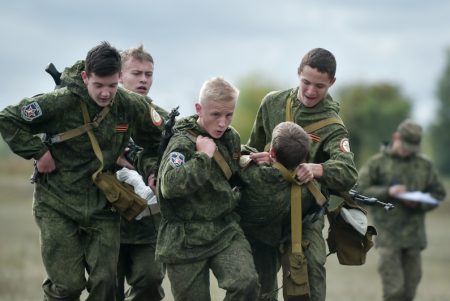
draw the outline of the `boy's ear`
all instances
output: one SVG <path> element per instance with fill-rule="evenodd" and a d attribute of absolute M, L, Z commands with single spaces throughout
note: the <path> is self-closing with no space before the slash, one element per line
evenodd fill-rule
<path fill-rule="evenodd" d="M 269 151 L 269 155 L 271 159 L 272 158 L 275 162 L 276 160 L 276 153 L 274 149 L 272 147 Z"/>

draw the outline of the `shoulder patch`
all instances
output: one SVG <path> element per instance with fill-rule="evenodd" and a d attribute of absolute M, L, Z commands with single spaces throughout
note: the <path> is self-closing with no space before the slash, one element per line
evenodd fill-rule
<path fill-rule="evenodd" d="M 42 116 L 42 111 L 38 103 L 36 102 L 32 102 L 31 104 L 25 105 L 21 108 L 21 115 L 23 119 L 27 121 L 31 121 L 36 118 Z"/>
<path fill-rule="evenodd" d="M 163 119 L 162 118 L 156 110 L 151 106 L 150 107 L 150 112 L 151 118 L 152 120 L 154 125 L 159 127 L 162 123 Z"/>
<path fill-rule="evenodd" d="M 343 138 L 340 143 L 340 150 L 343 152 L 350 152 L 350 150 L 349 139 L 347 138 Z"/>
<path fill-rule="evenodd" d="M 171 152 L 169 156 L 169 162 L 172 167 L 177 168 L 181 166 L 185 163 L 185 156 L 182 154 L 178 152 Z"/>

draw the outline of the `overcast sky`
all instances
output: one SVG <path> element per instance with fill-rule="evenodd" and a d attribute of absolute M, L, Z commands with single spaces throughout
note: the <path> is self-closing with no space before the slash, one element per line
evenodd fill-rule
<path fill-rule="evenodd" d="M 312 48 L 319 47 L 327 48 L 335 54 L 338 64 L 337 81 L 331 92 L 340 86 L 357 81 L 368 83 L 386 81 L 399 85 L 404 93 L 414 101 L 414 117 L 425 126 L 432 120 L 436 103 L 435 88 L 445 62 L 445 51 L 450 45 L 450 0 L 437 0 L 432 2 L 401 0 L 380 0 L 376 1 L 346 0 L 313 1 L 293 0 L 274 1 L 270 0 L 160 0 L 126 0 L 17 0 L 4 2 L 0 11 L 1 65 L 0 82 L 2 87 L 0 95 L 0 109 L 19 101 L 24 97 L 53 89 L 53 82 L 43 69 L 51 61 L 60 69 L 84 57 L 89 49 L 105 39 L 120 50 L 143 43 L 155 59 L 154 83 L 150 95 L 156 103 L 167 109 L 180 105 L 183 116 L 193 113 L 193 104 L 203 81 L 210 77 L 220 75 L 237 84 L 241 78 L 256 72 L 286 88 L 297 85 L 296 69 L 303 54 Z"/>

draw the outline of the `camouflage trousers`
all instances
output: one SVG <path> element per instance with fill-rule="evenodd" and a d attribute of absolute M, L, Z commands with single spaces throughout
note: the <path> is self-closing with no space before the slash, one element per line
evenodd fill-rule
<path fill-rule="evenodd" d="M 314 223 L 303 225 L 302 234 L 302 239 L 306 247 L 303 251 L 306 257 L 308 270 L 308 278 L 310 290 L 310 301 L 325 301 L 326 293 L 326 272 L 325 268 L 326 256 L 326 248 L 322 233 L 324 222 L 323 218 Z M 277 300 L 277 274 L 281 266 L 282 256 L 290 256 L 288 251 L 291 247 L 290 243 L 286 243 L 283 247 L 283 252 L 280 254 L 280 248 L 267 245 L 260 242 L 252 242 L 253 257 L 261 285 L 261 300 L 268 301 Z M 286 297 L 286 289 L 290 286 L 296 286 L 287 277 L 283 277 L 283 293 L 285 301 L 303 300 L 303 299 L 290 296 Z"/>
<path fill-rule="evenodd" d="M 122 243 L 120 247 L 117 276 L 118 282 L 116 301 L 158 301 L 163 299 L 165 295 L 162 286 L 161 287 L 165 273 L 165 266 L 160 262 L 155 260 L 155 243 L 141 244 L 124 244 Z M 124 293 L 124 285 L 125 277 L 127 282 L 130 286 L 128 290 Z"/>
<path fill-rule="evenodd" d="M 421 250 L 417 248 L 399 249 L 383 247 L 377 248 L 379 256 L 378 271 L 381 277 L 383 292 L 383 301 L 412 301 L 414 298 L 422 275 L 421 264 Z"/>
<path fill-rule="evenodd" d="M 252 250 L 255 266 L 258 276 L 259 282 L 261 286 L 260 295 L 260 300 L 269 301 L 273 301 L 277 300 L 278 292 L 278 287 L 277 274 L 281 267 L 281 256 L 278 245 L 275 247 L 264 243 L 257 240 L 249 240 Z"/>
<path fill-rule="evenodd" d="M 47 273 L 47 277 L 43 284 L 44 300 L 53 301 L 78 301 L 82 292 L 85 288 L 89 293 L 86 301 L 108 301 L 115 300 L 117 262 L 120 240 L 119 233 L 120 225 L 118 216 L 100 219 L 92 219 L 83 224 L 62 216 L 55 216 L 48 217 L 35 216 L 40 233 L 42 260 Z M 86 271 L 88 275 L 87 281 L 85 277 Z"/>
<path fill-rule="evenodd" d="M 184 264 L 167 264 L 168 279 L 170 280 L 172 293 L 175 301 L 210 301 L 211 299 L 209 288 L 210 284 L 209 271 L 212 271 L 218 282 L 218 286 L 226 291 L 226 296 L 224 300 L 249 301 L 256 301 L 259 291 L 259 285 L 253 261 L 249 244 L 243 236 L 237 235 L 226 249 L 208 259 Z"/>

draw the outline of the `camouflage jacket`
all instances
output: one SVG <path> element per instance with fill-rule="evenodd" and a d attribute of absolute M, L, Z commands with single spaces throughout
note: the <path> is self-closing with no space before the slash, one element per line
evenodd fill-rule
<path fill-rule="evenodd" d="M 226 248 L 235 235 L 243 235 L 242 231 L 238 224 L 238 216 L 233 211 L 237 204 L 239 197 L 238 193 L 232 188 L 217 163 L 204 153 L 196 152 L 196 146 L 187 131 L 206 136 L 210 136 L 197 125 L 197 116 L 191 116 L 178 121 L 174 127 L 175 133 L 171 139 L 163 156 L 158 176 L 158 199 L 161 208 L 162 218 L 157 241 L 156 256 L 163 262 L 174 263 L 191 262 L 205 259 L 216 254 Z M 240 139 L 238 133 L 230 127 L 220 139 L 214 139 L 218 149 L 228 163 L 232 172 L 236 173 L 239 167 L 238 163 L 240 152 Z"/>
<path fill-rule="evenodd" d="M 0 114 L 0 131 L 4 139 L 15 153 L 26 159 L 39 158 L 49 149 L 56 164 L 56 171 L 41 175 L 35 188 L 33 209 L 37 216 L 52 216 L 56 212 L 74 219 L 84 220 L 94 217 L 104 216 L 116 217 L 102 192 L 92 182 L 91 175 L 100 167 L 100 163 L 95 155 L 89 139 L 86 133 L 63 142 L 51 145 L 44 144 L 36 134 L 45 133 L 50 136 L 68 131 L 84 124 L 80 104 L 81 100 L 86 103 L 91 120 L 102 109 L 91 99 L 80 75 L 85 63 L 81 61 L 66 69 L 62 77 L 66 87 L 32 98 L 26 98 L 17 105 L 7 107 Z M 136 142 L 146 148 L 148 152 L 139 159 L 149 165 L 141 167 L 147 170 L 155 169 L 157 148 L 161 134 L 162 117 L 151 113 L 152 109 L 145 99 L 137 94 L 119 88 L 113 101 L 111 109 L 99 126 L 93 130 L 104 157 L 104 170 L 115 171 L 117 167 L 115 163 L 124 150 L 131 135 Z M 155 158 L 149 158 L 153 152 Z"/>
<path fill-rule="evenodd" d="M 246 236 L 251 240 L 257 240 L 269 245 L 278 246 L 283 239 L 289 238 L 291 217 L 290 216 L 291 188 L 291 184 L 286 181 L 279 170 L 271 166 L 251 164 L 245 168 L 240 172 L 241 186 L 241 199 L 236 211 L 241 217 L 241 225 Z M 304 217 L 310 210 L 315 205 L 315 201 L 306 188 L 302 190 L 302 216 Z"/>
<path fill-rule="evenodd" d="M 376 245 L 382 247 L 405 248 L 419 248 L 423 249 L 426 247 L 425 218 L 425 212 L 435 207 L 431 205 L 423 204 L 415 208 L 407 207 L 397 200 L 388 196 L 388 190 L 391 185 L 398 184 L 406 185 L 408 191 L 419 191 L 429 193 L 435 198 L 439 200 L 443 200 L 446 194 L 443 186 L 438 177 L 437 171 L 433 166 L 430 160 L 421 154 L 408 158 L 402 158 L 393 154 L 389 147 L 367 161 L 361 169 L 359 173 L 359 184 L 358 188 L 363 194 L 375 197 L 382 201 L 394 203 L 395 207 L 393 210 L 386 212 L 383 208 L 375 207 L 370 207 L 375 225 L 378 231 Z"/>
<path fill-rule="evenodd" d="M 159 213 L 152 216 L 146 216 L 139 220 L 128 221 L 122 217 L 121 222 L 121 243 L 130 244 L 147 244 L 149 243 L 156 244 L 156 240 L 159 224 L 161 217 Z M 152 104 L 152 105 L 160 116 L 167 120 L 168 116 L 168 112 L 153 103 L 152 98 L 146 97 L 147 101 Z M 142 171 L 146 176 L 149 172 Z M 154 159 L 154 156 L 150 157 L 150 161 Z M 143 179 L 147 179 L 148 177 L 143 176 Z M 157 146 L 159 146 L 159 141 Z"/>
<path fill-rule="evenodd" d="M 328 95 L 314 107 L 305 107 L 297 98 L 297 94 L 298 88 L 281 91 L 272 92 L 265 96 L 258 111 L 247 146 L 263 151 L 266 144 L 270 143 L 273 129 L 278 124 L 286 120 L 286 103 L 288 98 L 291 97 L 293 101 L 293 105 L 292 109 L 294 122 L 303 127 L 307 126 L 324 119 L 332 117 L 338 117 L 339 107 L 339 103 L 335 101 Z M 322 178 L 316 179 L 324 186 L 335 191 L 347 191 L 353 187 L 357 179 L 357 171 L 353 159 L 353 153 L 344 146 L 348 141 L 348 133 L 345 127 L 339 124 L 332 124 L 315 131 L 310 135 L 312 139 L 311 148 L 308 162 L 322 164 L 324 173 Z"/>

